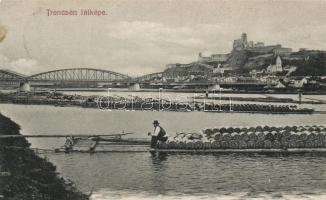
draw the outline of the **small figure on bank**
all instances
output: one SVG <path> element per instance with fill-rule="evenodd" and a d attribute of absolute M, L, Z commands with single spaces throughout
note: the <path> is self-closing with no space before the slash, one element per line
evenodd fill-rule
<path fill-rule="evenodd" d="M 168 138 L 164 129 L 160 126 L 158 121 L 156 120 L 155 119 L 153 123 L 154 127 L 154 132 L 152 133 L 148 132 L 150 133 L 147 134 L 152 136 L 151 141 L 151 148 L 156 148 L 158 140 L 160 142 L 166 142 Z"/>
<path fill-rule="evenodd" d="M 298 96 L 299 100 L 299 104 L 301 104 L 302 98 L 302 91 L 300 90 L 298 90 L 298 92 L 299 98 Z"/>

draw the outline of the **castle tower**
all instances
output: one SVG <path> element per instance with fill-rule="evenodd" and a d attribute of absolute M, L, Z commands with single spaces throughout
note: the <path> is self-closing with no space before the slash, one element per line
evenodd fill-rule
<path fill-rule="evenodd" d="M 247 35 L 246 33 L 242 33 L 241 38 L 234 40 L 233 45 L 233 50 L 242 50 L 248 47 Z"/>
<path fill-rule="evenodd" d="M 198 61 L 202 61 L 202 52 L 199 52 L 198 57 Z"/>
<path fill-rule="evenodd" d="M 247 34 L 246 33 L 242 33 L 242 36 L 241 37 L 243 42 L 247 41 Z"/>
<path fill-rule="evenodd" d="M 242 36 L 241 36 L 243 47 L 246 48 L 248 46 L 247 35 L 246 33 L 242 33 Z"/>

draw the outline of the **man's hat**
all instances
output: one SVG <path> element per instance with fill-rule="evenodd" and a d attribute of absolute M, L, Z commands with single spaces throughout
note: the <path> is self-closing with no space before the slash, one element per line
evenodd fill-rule
<path fill-rule="evenodd" d="M 154 120 L 153 124 L 159 124 L 158 120 Z"/>

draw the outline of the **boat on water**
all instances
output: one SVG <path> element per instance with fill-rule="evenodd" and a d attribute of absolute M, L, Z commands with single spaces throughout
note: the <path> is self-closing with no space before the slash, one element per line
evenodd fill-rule
<path fill-rule="evenodd" d="M 66 139 L 66 143 L 61 147 L 54 150 L 58 153 L 61 152 L 69 153 L 72 152 L 86 153 L 105 152 L 147 152 L 150 146 L 150 141 L 145 139 L 127 138 L 118 137 L 93 137 L 83 138 L 79 137 L 75 138 L 71 137 Z"/>
<path fill-rule="evenodd" d="M 130 153 L 137 152 L 149 152 L 153 156 L 160 156 L 170 154 L 190 154 L 232 154 L 236 153 L 241 154 L 319 154 L 326 155 L 326 148 L 288 148 L 284 149 L 280 148 L 250 148 L 242 149 L 236 148 L 232 149 L 224 148 L 215 149 L 211 148 L 206 149 L 204 148 L 160 148 L 160 145 L 156 148 L 150 148 L 150 141 L 145 139 L 125 138 L 127 139 L 107 138 L 103 138 L 93 137 L 91 138 L 75 138 L 74 142 L 71 146 L 67 146 L 66 144 L 59 148 L 55 149 L 55 153 L 98 153 L 121 152 L 126 152 Z"/>
<path fill-rule="evenodd" d="M 201 154 L 206 153 L 248 153 L 253 154 L 260 153 L 265 154 L 272 153 L 291 154 L 320 153 L 326 156 L 326 127 L 322 125 L 310 125 L 306 126 L 299 126 L 271 127 L 266 126 L 248 127 L 229 127 L 211 128 L 205 129 L 200 132 L 196 132 L 190 133 L 186 132 L 178 133 L 174 137 L 170 137 L 166 142 L 159 142 L 155 148 L 150 148 L 150 143 L 149 139 L 122 138 L 122 135 L 99 136 L 79 137 L 74 138 L 70 137 L 66 137 L 66 144 L 55 151 L 58 152 L 81 152 L 85 153 L 104 152 L 149 152 L 153 155 L 163 153 L 197 153 Z"/>

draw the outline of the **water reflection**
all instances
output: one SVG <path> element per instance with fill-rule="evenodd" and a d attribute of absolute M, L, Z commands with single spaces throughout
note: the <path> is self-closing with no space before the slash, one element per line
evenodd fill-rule
<path fill-rule="evenodd" d="M 151 173 L 149 182 L 150 182 L 152 192 L 155 194 L 165 194 L 169 189 L 169 187 L 166 187 L 166 183 L 167 183 L 166 179 L 168 175 L 167 174 L 167 167 L 168 167 L 166 162 L 167 160 L 167 156 L 163 156 L 159 154 L 155 156 L 151 156 L 151 168 L 150 166 L 151 172 L 149 173 Z"/>
<path fill-rule="evenodd" d="M 113 191 L 117 194 L 122 194 L 124 190 L 131 194 L 146 193 L 149 200 L 152 195 L 172 195 L 174 200 L 176 196 L 191 195 L 197 195 L 204 194 L 209 196 L 213 195 L 215 200 L 215 195 L 222 196 L 241 195 L 242 199 L 260 198 L 262 194 L 274 198 L 287 195 L 290 193 L 298 194 L 309 193 L 312 197 L 322 194 L 326 189 L 326 157 L 315 155 L 284 155 L 279 156 L 271 155 L 249 155 L 239 154 L 225 155 L 211 154 L 207 155 L 185 154 L 171 154 L 161 157 L 157 156 L 153 157 L 148 153 L 116 153 L 100 154 L 54 154 L 48 155 L 49 159 L 57 165 L 59 172 L 75 181 L 78 187 L 87 192 L 93 189 L 95 193 L 105 194 L 106 192 Z"/>

